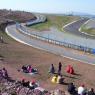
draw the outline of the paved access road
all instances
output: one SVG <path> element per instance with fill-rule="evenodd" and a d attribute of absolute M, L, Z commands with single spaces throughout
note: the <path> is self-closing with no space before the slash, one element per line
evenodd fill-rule
<path fill-rule="evenodd" d="M 84 18 L 82 19 L 77 21 L 73 23 L 68 25 L 65 27 L 64 26 L 64 31 L 71 33 L 74 35 L 80 36 L 84 38 L 88 38 L 95 39 L 95 37 L 88 35 L 85 34 L 79 31 L 79 29 L 82 25 L 83 24 L 89 20 L 90 19 Z"/>
<path fill-rule="evenodd" d="M 88 55 L 84 53 L 80 54 L 73 51 L 69 49 L 64 48 L 62 47 L 47 43 L 44 42 L 39 40 L 30 38 L 30 36 L 27 36 L 23 34 L 22 33 L 17 31 L 16 29 L 16 25 L 10 25 L 12 26 L 8 26 L 6 29 L 6 33 L 13 38 L 18 41 L 25 44 L 29 45 L 33 47 L 47 51 L 58 55 L 63 56 L 77 60 L 85 62 L 90 64 L 95 63 L 95 56 L 93 55 Z"/>

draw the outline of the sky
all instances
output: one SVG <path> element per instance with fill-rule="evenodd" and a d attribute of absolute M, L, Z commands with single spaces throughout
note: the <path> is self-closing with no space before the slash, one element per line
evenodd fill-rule
<path fill-rule="evenodd" d="M 21 10 L 33 12 L 48 13 L 59 13 L 63 14 L 61 13 L 74 12 L 79 12 L 93 14 L 95 15 L 95 0 L 0 0 L 0 9 L 6 9 Z"/>

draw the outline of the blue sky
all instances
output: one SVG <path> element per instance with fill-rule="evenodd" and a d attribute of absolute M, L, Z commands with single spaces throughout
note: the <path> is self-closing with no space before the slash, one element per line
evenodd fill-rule
<path fill-rule="evenodd" d="M 6 9 L 4 8 L 9 9 L 20 10 L 24 10 L 34 12 L 40 12 L 44 13 L 42 12 L 49 13 L 57 13 L 72 12 L 82 12 L 86 13 L 95 14 L 95 0 L 1 0 L 0 3 L 0 9 L 3 9 L 1 8 Z"/>

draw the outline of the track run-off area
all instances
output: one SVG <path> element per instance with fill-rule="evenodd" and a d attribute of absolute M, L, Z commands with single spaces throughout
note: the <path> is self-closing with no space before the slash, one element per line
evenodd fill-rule
<path fill-rule="evenodd" d="M 80 61 L 94 65 L 95 63 L 95 55 L 84 53 L 75 52 L 77 51 L 75 50 L 69 49 L 67 48 L 52 44 L 48 43 L 44 41 L 39 40 L 29 36 L 29 35 L 24 34 L 24 31 L 23 33 L 19 32 L 16 28 L 16 25 L 9 25 L 11 26 L 7 26 L 6 29 L 6 33 L 11 37 L 17 41 L 22 43 L 33 47 L 39 49 L 44 50 L 48 52 L 53 53 L 57 55 L 58 55 L 72 59 L 79 61 Z M 56 29 L 52 28 L 51 31 L 47 32 L 46 31 L 42 32 L 43 34 L 48 33 L 46 34 L 50 37 L 49 35 L 54 33 L 54 36 L 56 37 L 53 37 L 57 39 L 55 40 L 60 40 L 64 38 L 65 41 L 77 44 L 80 44 L 81 42 L 82 45 L 91 46 L 89 47 L 94 48 L 95 46 L 94 41 L 95 41 L 94 39 L 86 38 L 80 35 L 78 37 L 78 33 L 77 35 L 73 35 L 73 32 L 72 34 L 67 32 L 60 32 L 56 31 Z M 80 20 L 75 22 L 71 24 L 68 24 L 65 28 L 66 31 L 67 27 L 70 27 L 79 22 L 80 24 L 80 22 L 82 23 L 78 26 L 77 30 L 81 27 L 78 27 L 80 26 L 88 20 L 88 19 L 85 20 L 83 19 L 82 18 L 83 22 Z M 36 22 L 34 20 L 34 22 L 35 24 L 38 20 L 39 22 L 40 18 L 39 16 L 37 21 L 36 19 Z M 25 25 L 26 29 L 28 28 Z M 37 31 L 32 31 L 35 32 Z M 42 17 L 41 19 L 42 20 Z M 71 28 L 70 29 L 71 31 Z"/>

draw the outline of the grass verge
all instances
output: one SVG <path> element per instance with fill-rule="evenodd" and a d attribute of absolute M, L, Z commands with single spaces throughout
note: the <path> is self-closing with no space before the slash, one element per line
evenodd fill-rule
<path fill-rule="evenodd" d="M 40 31 L 47 30 L 51 27 L 53 26 L 57 28 L 61 31 L 63 31 L 61 29 L 63 28 L 61 27 L 75 20 L 78 20 L 80 18 L 76 16 L 63 16 L 49 15 L 45 15 L 47 18 L 47 22 L 38 24 L 31 26 L 29 27 L 35 29 L 36 29 Z"/>
<path fill-rule="evenodd" d="M 86 34 L 94 35 L 95 37 L 95 29 L 93 28 L 87 28 L 84 24 L 81 28 L 81 32 L 88 33 Z"/>

